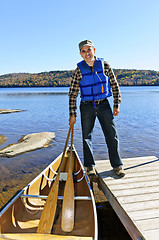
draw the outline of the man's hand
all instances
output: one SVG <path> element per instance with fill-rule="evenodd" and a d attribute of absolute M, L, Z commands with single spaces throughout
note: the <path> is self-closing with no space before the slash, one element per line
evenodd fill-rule
<path fill-rule="evenodd" d="M 119 106 L 118 108 L 114 108 L 113 110 L 113 114 L 114 116 L 118 116 L 118 115 L 120 111 Z"/>
<path fill-rule="evenodd" d="M 70 127 L 71 125 L 76 123 L 76 117 L 77 116 L 73 115 L 71 117 L 70 115 L 69 122 Z"/>

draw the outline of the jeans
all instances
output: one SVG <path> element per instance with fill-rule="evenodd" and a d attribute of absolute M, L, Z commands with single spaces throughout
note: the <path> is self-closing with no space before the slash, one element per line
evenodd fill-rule
<path fill-rule="evenodd" d="M 81 117 L 82 134 L 83 140 L 84 165 L 86 167 L 91 166 L 95 166 L 95 160 L 93 155 L 92 142 L 92 134 L 95 122 L 96 117 L 97 117 L 99 121 L 103 131 L 108 149 L 109 157 L 111 165 L 114 168 L 119 166 L 123 164 L 122 163 L 119 152 L 119 142 L 116 130 L 113 114 L 108 101 L 109 100 L 105 99 L 103 101 L 97 104 L 96 103 L 96 108 L 94 108 L 92 101 L 81 101 L 80 107 Z"/>

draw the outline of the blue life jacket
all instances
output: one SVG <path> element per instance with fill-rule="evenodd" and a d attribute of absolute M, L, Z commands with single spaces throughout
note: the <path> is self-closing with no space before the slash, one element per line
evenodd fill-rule
<path fill-rule="evenodd" d="M 110 97 L 112 95 L 111 90 L 109 79 L 104 73 L 104 60 L 100 58 L 101 59 L 97 58 L 94 63 L 93 70 L 92 72 L 92 70 L 84 60 L 80 62 L 77 64 L 82 74 L 82 79 L 79 84 L 80 88 L 81 96 L 81 100 L 84 101 L 91 101 L 98 100 Z"/>

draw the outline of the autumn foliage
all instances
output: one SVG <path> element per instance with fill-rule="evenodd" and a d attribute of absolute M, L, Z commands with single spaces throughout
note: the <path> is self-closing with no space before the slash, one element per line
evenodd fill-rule
<path fill-rule="evenodd" d="M 43 72 L 35 74 L 27 73 L 15 73 L 3 75 L 0 76 L 0 87 L 58 87 L 69 86 L 71 81 L 71 77 L 73 73 L 72 69 L 69 71 L 57 71 Z M 154 86 L 158 86 L 159 84 L 159 72 L 154 71 L 150 70 L 136 70 L 118 69 L 114 69 L 114 72 L 120 85 L 123 86 L 135 86 L 139 85 L 144 86 L 150 85 Z"/>

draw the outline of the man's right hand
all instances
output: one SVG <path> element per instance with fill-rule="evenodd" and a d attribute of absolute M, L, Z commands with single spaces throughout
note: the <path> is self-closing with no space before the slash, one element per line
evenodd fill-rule
<path fill-rule="evenodd" d="M 69 122 L 70 127 L 71 125 L 76 123 L 76 117 L 77 116 L 73 115 L 71 117 L 70 115 Z"/>

